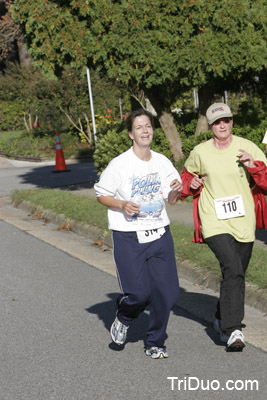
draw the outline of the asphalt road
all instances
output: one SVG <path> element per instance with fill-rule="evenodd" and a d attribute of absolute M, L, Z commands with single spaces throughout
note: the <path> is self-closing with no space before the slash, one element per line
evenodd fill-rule
<path fill-rule="evenodd" d="M 85 263 L 0 220 L 1 238 L 0 248 L 1 254 L 0 308 L 1 364 L 1 400 L 24 400 L 139 399 L 173 399 L 178 397 L 184 399 L 232 399 L 266 399 L 266 380 L 267 360 L 266 353 L 249 344 L 242 353 L 227 353 L 209 324 L 202 321 L 178 306 L 174 307 L 169 323 L 167 345 L 170 357 L 164 360 L 153 360 L 143 353 L 143 343 L 148 315 L 143 313 L 129 330 L 127 344 L 122 348 L 115 345 L 110 340 L 109 329 L 114 317 L 114 301 L 119 292 L 116 278 Z"/>
<path fill-rule="evenodd" d="M 8 160 L 0 157 L 0 197 L 7 196 L 15 189 L 44 188 L 64 187 L 74 183 L 75 185 L 82 184 L 86 184 L 90 188 L 90 182 L 93 182 L 97 177 L 97 172 L 94 166 L 93 162 L 85 162 L 81 163 L 67 161 L 66 165 L 69 172 L 60 172 L 54 173 L 55 167 L 55 162 L 51 162 L 35 163 L 12 160 Z"/>

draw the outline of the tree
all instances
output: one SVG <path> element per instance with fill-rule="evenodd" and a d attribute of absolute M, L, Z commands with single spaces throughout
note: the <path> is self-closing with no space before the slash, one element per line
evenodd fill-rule
<path fill-rule="evenodd" d="M 170 111 L 171 105 L 186 88 L 198 87 L 201 106 L 199 112 L 199 125 L 203 130 L 204 112 L 214 93 L 224 85 L 241 81 L 266 67 L 267 54 L 266 41 L 266 25 L 267 5 L 265 0 L 230 0 L 218 3 L 213 0 L 187 0 L 180 2 L 173 0 L 70 0 L 66 1 L 32 0 L 14 0 L 13 12 L 16 19 L 21 25 L 28 42 L 32 56 L 40 63 L 45 70 L 57 73 L 67 64 L 80 67 L 87 64 L 97 67 L 111 78 L 115 78 L 129 88 L 136 87 L 144 91 L 155 109 L 176 161 L 182 156 L 182 143 Z"/>
<path fill-rule="evenodd" d="M 14 61 L 18 61 L 21 66 L 29 65 L 30 59 L 19 24 L 15 22 L 11 15 L 9 10 L 12 2 L 12 0 L 0 0 L 0 40 L 0 65 L 4 68 L 6 62 Z"/>
<path fill-rule="evenodd" d="M 106 72 L 110 78 L 115 78 L 128 87 L 137 86 L 147 94 L 159 117 L 160 122 L 170 143 L 171 148 L 177 160 L 182 154 L 182 144 L 170 111 L 171 96 L 177 97 L 177 91 L 171 84 L 167 89 L 167 81 L 173 82 L 173 66 L 164 47 L 167 42 L 164 32 L 169 25 L 169 15 L 173 18 L 167 5 L 167 0 L 163 1 L 155 23 L 152 11 L 156 11 L 156 6 L 149 1 L 144 1 L 144 15 L 133 15 L 132 11 L 143 14 L 142 5 L 135 8 L 136 2 L 126 1 L 119 2 L 95 1 L 67 1 L 63 2 L 49 1 L 29 1 L 14 0 L 14 15 L 21 25 L 28 41 L 31 53 L 46 70 L 59 73 L 63 66 L 68 63 L 72 66 L 93 65 Z M 156 34 L 161 24 L 161 18 L 163 22 L 163 33 Z M 154 49 L 149 47 L 155 37 Z M 146 35 L 146 28 L 151 24 L 151 29 Z M 169 40 L 173 37 L 169 28 Z M 163 19 L 161 14 L 166 6 Z M 140 52 L 145 53 L 139 58 Z M 172 25 L 176 25 L 174 19 Z M 138 21 L 142 22 L 140 27 Z"/>
<path fill-rule="evenodd" d="M 7 65 L 4 73 L 0 73 L 0 118 L 6 127 L 7 123 L 2 114 L 6 115 L 11 104 L 12 104 L 12 110 L 23 117 L 24 125 L 27 130 L 37 132 L 36 125 L 38 121 L 38 133 L 59 130 L 67 130 L 72 125 L 77 133 L 80 132 L 81 136 L 85 137 L 91 145 L 93 140 L 91 132 L 90 109 L 88 99 L 88 87 L 86 75 L 79 70 L 68 67 L 64 68 L 63 72 L 59 78 L 48 78 L 42 73 L 41 69 L 31 65 L 27 67 L 21 67 L 16 63 L 11 63 Z M 111 120 L 120 121 L 120 108 L 119 99 L 121 99 L 123 104 L 127 104 L 129 96 L 126 96 L 127 92 L 121 88 L 116 82 L 108 80 L 93 70 L 90 76 L 94 82 L 94 107 L 96 114 L 105 115 L 108 108 L 112 114 Z M 98 126 L 99 131 L 105 127 L 102 119 L 102 124 Z M 8 119 L 12 124 L 12 115 Z"/>

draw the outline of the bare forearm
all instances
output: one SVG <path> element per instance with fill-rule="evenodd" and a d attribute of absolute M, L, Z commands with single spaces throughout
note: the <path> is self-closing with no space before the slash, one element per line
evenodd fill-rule
<path fill-rule="evenodd" d="M 140 206 L 137 204 L 129 201 L 119 200 L 111 196 L 99 196 L 101 197 L 97 197 L 98 202 L 105 206 L 109 208 L 121 210 L 123 210 L 126 214 L 131 216 L 140 212 Z"/>
<path fill-rule="evenodd" d="M 179 199 L 181 196 L 182 187 L 182 183 L 177 180 L 179 179 L 175 179 L 171 182 L 170 186 L 172 189 L 169 194 L 168 197 L 168 203 L 172 205 L 176 203 Z"/>
<path fill-rule="evenodd" d="M 181 191 L 176 190 L 172 190 L 169 194 L 168 199 L 168 203 L 172 205 L 174 204 L 180 199 L 181 195 Z"/>
<path fill-rule="evenodd" d="M 99 196 L 101 197 L 97 197 L 97 201 L 101 204 L 109 208 L 118 209 L 122 210 L 123 209 L 123 205 L 124 201 L 122 200 L 115 199 L 114 197 L 110 196 Z"/>

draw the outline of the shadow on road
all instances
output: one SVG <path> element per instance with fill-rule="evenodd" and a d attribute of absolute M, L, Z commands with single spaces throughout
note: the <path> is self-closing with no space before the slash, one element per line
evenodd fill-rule
<path fill-rule="evenodd" d="M 92 187 L 97 178 L 97 171 L 95 167 L 93 162 L 82 162 L 84 163 L 71 164 L 67 166 L 68 171 L 58 172 L 54 173 L 55 168 L 53 165 L 49 166 L 45 166 L 30 168 L 22 168 L 23 170 L 19 177 L 22 184 L 28 184 L 35 186 L 39 188 L 50 188 L 62 186 L 83 184 L 83 188 L 87 182 L 88 187 Z"/>
<path fill-rule="evenodd" d="M 216 345 L 226 346 L 219 341 L 219 335 L 215 332 L 211 323 L 197 315 L 198 313 L 193 314 L 182 306 L 185 304 L 190 304 L 194 303 L 197 307 L 203 311 L 203 307 L 207 307 L 207 305 L 214 304 L 214 311 L 217 298 L 206 294 L 194 293 L 185 291 L 183 288 L 180 288 L 180 300 L 173 308 L 172 313 L 176 316 L 192 320 L 204 326 L 207 334 Z M 120 293 L 109 293 L 107 296 L 109 300 L 94 305 L 85 310 L 89 313 L 98 315 L 99 320 L 103 321 L 105 328 L 109 331 L 112 323 L 113 323 L 116 311 L 116 301 Z M 137 319 L 133 321 L 132 325 L 133 329 L 129 329 L 127 337 L 127 342 L 131 342 L 144 341 L 148 325 L 148 311 L 146 310 L 145 312 L 141 313 Z M 123 350 L 124 346 L 118 346 L 113 343 L 109 344 L 110 349 L 117 351 Z"/>

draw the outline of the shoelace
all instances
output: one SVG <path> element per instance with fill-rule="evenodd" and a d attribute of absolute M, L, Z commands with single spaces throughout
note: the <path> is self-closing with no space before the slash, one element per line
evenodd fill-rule
<path fill-rule="evenodd" d="M 152 346 L 151 353 L 152 354 L 160 352 L 164 352 L 164 349 L 163 348 L 153 347 Z"/>
<path fill-rule="evenodd" d="M 119 332 L 123 334 L 125 334 L 127 331 L 128 327 L 122 324 L 120 324 L 119 328 Z"/>

